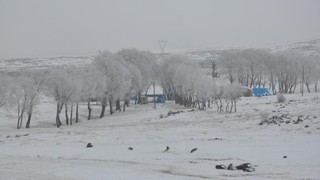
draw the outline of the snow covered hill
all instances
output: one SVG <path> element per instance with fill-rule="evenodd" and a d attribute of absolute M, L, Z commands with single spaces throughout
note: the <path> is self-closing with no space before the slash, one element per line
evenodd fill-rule
<path fill-rule="evenodd" d="M 7 71 L 11 72 L 14 71 L 25 69 L 42 69 L 53 68 L 63 66 L 67 66 L 82 67 L 86 65 L 91 64 L 93 57 L 52 57 L 50 58 L 27 58 L 7 59 L 0 59 L 0 72 Z"/>
<path fill-rule="evenodd" d="M 302 42 L 295 43 L 284 46 L 279 46 L 274 49 L 278 50 L 293 50 L 295 52 L 300 53 L 305 55 L 320 56 L 320 39 L 316 39 L 318 40 L 313 40 Z"/>
<path fill-rule="evenodd" d="M 95 56 L 89 57 L 62 57 L 40 58 L 27 58 L 5 59 L 0 59 L 0 72 L 7 71 L 15 71 L 20 69 L 29 68 L 52 68 L 62 66 L 69 66 L 82 67 L 86 65 L 91 63 L 94 57 Z M 163 55 L 159 54 L 156 54 L 156 58 L 160 61 L 169 56 L 170 55 L 179 55 L 193 60 L 200 63 L 203 68 L 211 68 L 211 62 L 219 57 L 222 49 L 198 49 L 196 50 L 186 50 L 172 51 L 169 53 Z M 307 55 L 315 55 L 320 56 L 320 39 L 314 40 L 304 42 L 300 42 L 287 45 L 279 46 L 271 48 L 276 51 L 291 50 L 295 51 L 295 52 Z"/>

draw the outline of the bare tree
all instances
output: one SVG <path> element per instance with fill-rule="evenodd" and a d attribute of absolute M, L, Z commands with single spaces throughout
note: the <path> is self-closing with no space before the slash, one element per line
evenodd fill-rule
<path fill-rule="evenodd" d="M 65 78 L 67 74 L 65 69 L 54 69 L 48 76 L 46 80 L 46 93 L 50 96 L 54 98 L 56 102 L 56 124 L 58 128 L 62 125 L 60 118 L 60 114 L 65 104 L 70 98 L 73 92 L 72 82 L 70 82 L 70 79 Z"/>
<path fill-rule="evenodd" d="M 9 77 L 5 75 L 1 75 L 0 80 L 0 108 L 6 105 L 8 102 L 12 94 L 12 83 L 9 82 L 11 81 Z"/>
<path fill-rule="evenodd" d="M 39 97 L 42 92 L 44 87 L 45 75 L 45 71 L 35 70 L 33 71 L 29 71 L 22 75 L 27 76 L 28 76 L 31 81 L 30 82 L 32 87 L 31 91 L 29 95 L 30 100 L 29 101 L 29 108 L 27 113 L 28 115 L 28 119 L 26 124 L 26 128 L 30 128 L 30 124 L 33 111 L 34 107 L 39 101 Z"/>
<path fill-rule="evenodd" d="M 35 88 L 31 85 L 33 85 L 32 82 L 29 78 L 23 77 L 17 77 L 19 78 L 15 79 L 14 85 L 14 89 L 12 97 L 10 100 L 13 105 L 13 106 L 10 107 L 17 108 L 17 129 L 20 129 L 22 126 L 22 124 L 25 113 L 29 111 L 29 110 L 33 108 L 30 106 L 32 99 L 35 95 L 33 94 L 36 92 Z"/>
<path fill-rule="evenodd" d="M 239 51 L 237 50 L 226 50 L 222 52 L 220 57 L 219 60 L 224 68 L 225 72 L 226 75 L 228 80 L 232 83 L 234 82 L 236 78 L 236 74 L 237 64 L 239 64 Z"/>

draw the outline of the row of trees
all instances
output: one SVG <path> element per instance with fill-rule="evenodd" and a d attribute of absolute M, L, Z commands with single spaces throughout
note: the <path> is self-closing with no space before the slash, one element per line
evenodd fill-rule
<path fill-rule="evenodd" d="M 244 50 L 227 50 L 222 52 L 220 57 L 218 60 L 218 65 L 220 68 L 221 74 L 225 74 L 230 83 L 237 82 L 244 86 L 251 87 L 269 87 L 274 93 L 278 92 L 285 93 L 294 93 L 296 90 L 299 84 L 307 87 L 308 92 L 310 92 L 310 85 L 314 85 L 314 91 L 318 92 L 317 86 L 320 79 L 319 70 L 320 72 L 320 57 L 310 56 L 303 55 L 287 51 L 281 52 L 274 52 L 264 49 L 248 49 Z"/>
<path fill-rule="evenodd" d="M 216 104 L 218 112 L 229 112 L 236 111 L 236 103 L 239 98 L 243 95 L 245 89 L 242 88 L 240 84 L 236 83 L 217 84 L 213 78 L 207 75 L 203 69 L 196 63 L 190 60 L 187 60 L 181 57 L 173 56 L 170 57 L 160 64 L 158 69 L 159 73 L 159 79 L 163 88 L 168 99 L 173 100 L 178 104 L 183 105 L 187 107 L 197 107 L 200 109 L 205 109 L 208 105 L 210 108 L 210 102 L 214 102 Z"/>
<path fill-rule="evenodd" d="M 171 56 L 158 63 L 152 53 L 145 51 L 139 51 L 135 49 L 124 49 L 115 53 L 105 51 L 96 56 L 91 65 L 81 68 L 63 67 L 54 69 L 21 71 L 10 75 L 0 75 L 0 108 L 7 105 L 17 110 L 17 129 L 21 128 L 24 117 L 27 117 L 26 128 L 29 128 L 35 106 L 40 102 L 39 98 L 44 95 L 53 98 L 56 103 L 56 115 L 55 120 L 58 128 L 62 125 L 60 115 L 64 112 L 66 125 L 72 125 L 74 118 L 76 123 L 79 122 L 79 102 L 87 102 L 87 120 L 92 119 L 92 112 L 91 101 L 100 101 L 101 107 L 100 118 L 104 117 L 107 105 L 109 105 L 111 115 L 116 111 L 125 111 L 125 107 L 129 105 L 130 96 L 134 94 L 137 98 L 135 103 L 141 103 L 141 97 L 152 82 L 157 81 L 162 85 L 168 100 L 174 100 L 178 104 L 188 107 L 196 107 L 204 109 L 214 102 L 218 112 L 229 112 L 236 111 L 236 103 L 246 90 L 242 86 L 253 87 L 259 87 L 268 85 L 274 92 L 293 93 L 299 83 L 304 83 L 310 92 L 310 85 L 314 84 L 316 92 L 319 79 L 319 63 L 316 58 L 301 56 L 289 52 L 275 53 L 259 49 L 235 50 L 223 51 L 218 62 L 221 74 L 228 79 L 218 83 L 201 68 L 198 63 L 179 56 Z"/>
<path fill-rule="evenodd" d="M 99 101 L 101 105 L 101 109 L 100 118 L 104 117 L 107 104 L 109 104 L 111 115 L 115 111 L 125 111 L 125 107 L 129 105 L 130 94 L 133 93 L 138 97 L 136 103 L 141 103 L 141 95 L 149 85 L 154 76 L 155 59 L 152 53 L 145 51 L 139 51 L 135 49 L 124 49 L 116 53 L 106 51 L 96 56 L 91 65 L 83 68 L 63 67 L 53 69 L 41 70 L 26 70 L 9 75 L 1 74 L 0 85 L 0 108 L 7 104 L 11 108 L 16 109 L 18 114 L 17 127 L 20 130 L 24 117 L 27 116 L 26 128 L 29 128 L 34 108 L 39 102 L 39 98 L 43 95 L 54 98 L 56 105 L 56 124 L 59 128 L 62 124 L 60 116 L 64 109 L 66 125 L 72 125 L 74 117 L 76 124 L 79 120 L 79 102 L 87 102 L 88 116 L 87 120 L 90 120 L 92 110 L 91 101 Z M 123 107 L 120 106 L 120 101 L 123 101 Z M 116 108 L 112 108 L 115 104 Z"/>

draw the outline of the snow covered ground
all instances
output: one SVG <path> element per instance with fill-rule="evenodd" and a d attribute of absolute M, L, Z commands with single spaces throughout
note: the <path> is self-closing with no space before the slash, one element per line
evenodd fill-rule
<path fill-rule="evenodd" d="M 55 106 L 53 100 L 43 99 L 41 105 L 36 109 L 30 129 L 15 129 L 16 121 L 15 112 L 10 113 L 1 108 L 0 113 L 0 179 L 164 179 L 320 179 L 320 94 L 313 93 L 304 95 L 286 95 L 287 103 L 276 103 L 276 96 L 258 97 L 244 97 L 238 103 L 237 113 L 228 114 L 215 112 L 215 105 L 205 111 L 186 109 L 171 102 L 159 106 L 154 110 L 152 104 L 137 106 L 131 105 L 125 113 L 117 113 L 101 119 L 97 118 L 100 110 L 100 106 L 94 106 L 93 114 L 96 118 L 86 121 L 86 107 L 84 103 L 81 107 L 80 123 L 69 126 L 64 125 L 60 128 L 55 128 Z M 278 125 L 258 125 L 261 119 L 260 113 L 270 113 L 270 116 L 286 114 L 286 120 L 291 122 Z M 231 163 L 237 165 L 247 162 L 254 164 L 255 172 L 245 172 L 238 170 L 217 170 L 214 165 L 222 164 L 227 165 Z M 160 114 L 166 115 L 170 111 L 184 111 L 165 118 L 160 118 Z M 301 115 L 304 122 L 297 124 L 292 123 Z M 87 143 L 92 143 L 93 148 L 86 148 Z M 196 152 L 190 153 L 192 148 L 197 148 Z M 166 146 L 170 147 L 169 151 L 165 152 Z M 130 146 L 134 150 L 127 150 Z"/>

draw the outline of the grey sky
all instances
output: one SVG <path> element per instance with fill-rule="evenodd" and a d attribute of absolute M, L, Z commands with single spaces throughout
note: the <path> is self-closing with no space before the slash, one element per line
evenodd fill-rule
<path fill-rule="evenodd" d="M 279 44 L 283 44 L 320 38 L 320 1 L 312 0 L 0 0 L 0 58 L 19 57 L 76 56 L 94 55 L 99 50 L 106 50 L 116 51 L 122 48 L 129 48 L 133 47 L 145 50 L 159 50 L 156 40 L 168 40 L 167 49 L 217 48 L 231 46 L 242 46 L 261 47 Z"/>

